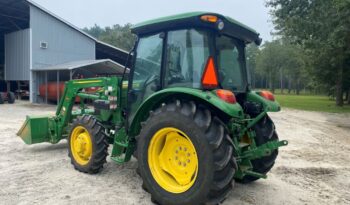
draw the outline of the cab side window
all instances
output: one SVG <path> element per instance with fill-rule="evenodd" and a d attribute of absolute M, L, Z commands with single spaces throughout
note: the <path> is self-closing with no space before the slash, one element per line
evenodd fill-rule
<path fill-rule="evenodd" d="M 165 87 L 173 87 L 177 86 L 197 88 L 201 88 L 201 83 L 200 83 L 203 70 L 209 56 L 209 52 L 208 37 L 207 33 L 203 31 L 195 29 L 188 29 L 182 30 L 172 31 L 168 32 L 167 49 L 167 55 L 165 69 Z"/>
<path fill-rule="evenodd" d="M 131 111 L 130 115 L 132 120 L 134 114 L 141 103 L 148 97 L 155 92 L 157 87 L 160 83 L 161 65 L 162 54 L 163 44 L 163 40 L 158 33 L 157 35 L 153 35 L 140 38 L 138 44 L 136 52 L 136 57 L 134 67 L 133 79 L 132 86 L 132 91 L 134 94 L 135 99 L 132 100 Z"/>

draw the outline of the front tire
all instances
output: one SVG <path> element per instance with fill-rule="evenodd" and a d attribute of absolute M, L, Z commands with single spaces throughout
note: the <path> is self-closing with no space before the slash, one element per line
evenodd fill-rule
<path fill-rule="evenodd" d="M 96 120 L 96 118 L 90 115 L 79 116 L 73 120 L 70 131 L 68 139 L 69 147 L 69 157 L 71 158 L 71 162 L 76 170 L 86 173 L 94 174 L 99 172 L 103 167 L 104 163 L 106 163 L 106 158 L 108 154 L 107 150 L 108 144 L 103 126 Z"/>
<path fill-rule="evenodd" d="M 137 138 L 137 153 L 139 166 L 138 168 L 143 181 L 143 186 L 151 195 L 153 201 L 160 204 L 172 205 L 179 204 L 189 205 L 202 204 L 218 204 L 224 200 L 232 188 L 234 175 L 236 170 L 236 163 L 233 154 L 233 146 L 228 134 L 222 122 L 204 107 L 197 106 L 194 102 L 182 103 L 178 100 L 164 105 L 152 112 L 143 126 L 139 136 Z"/>

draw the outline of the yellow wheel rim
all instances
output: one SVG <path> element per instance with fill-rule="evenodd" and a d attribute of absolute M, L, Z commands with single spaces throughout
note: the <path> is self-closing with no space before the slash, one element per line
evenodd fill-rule
<path fill-rule="evenodd" d="M 92 153 L 92 144 L 90 135 L 86 128 L 85 128 L 81 126 L 76 126 L 78 127 L 75 127 L 71 134 L 70 143 L 70 147 L 73 157 L 78 164 L 82 165 L 86 165 L 89 161 L 91 157 Z"/>
<path fill-rule="evenodd" d="M 195 147 L 187 135 L 178 129 L 170 127 L 166 127 L 156 132 L 152 138 L 148 150 L 148 163 L 153 177 L 160 186 L 167 191 L 173 193 L 183 193 L 192 187 L 196 179 L 198 171 L 198 159 Z"/>

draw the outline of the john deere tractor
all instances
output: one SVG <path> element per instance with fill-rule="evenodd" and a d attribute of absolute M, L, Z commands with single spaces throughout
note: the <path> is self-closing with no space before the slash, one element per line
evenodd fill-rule
<path fill-rule="evenodd" d="M 150 193 L 153 201 L 159 204 L 172 205 L 215 204 L 221 203 L 231 191 L 234 181 L 248 183 L 265 177 L 274 165 L 279 147 L 287 145 L 288 141 L 279 141 L 274 124 L 267 113 L 280 111 L 280 106 L 269 91 L 252 91 L 248 82 L 248 71 L 246 67 L 245 48 L 249 43 L 261 44 L 258 32 L 226 16 L 204 12 L 195 12 L 160 18 L 138 24 L 132 28 L 132 32 L 138 36 L 134 49 L 130 52 L 131 66 L 126 67 L 123 75 L 116 76 L 74 80 L 66 82 L 65 90 L 58 107 L 55 116 L 28 116 L 18 135 L 28 144 L 46 142 L 57 143 L 63 139 L 67 139 L 69 156 L 75 169 L 85 173 L 95 174 L 102 170 L 108 154 L 108 146 L 112 144 L 111 159 L 117 163 L 121 164 L 129 161 L 134 154 L 138 161 L 138 172 L 143 181 L 143 188 Z M 83 92 L 88 87 L 100 87 L 95 93 Z M 76 96 L 81 99 L 79 106 L 75 105 Z M 94 104 L 84 104 L 85 100 Z"/>

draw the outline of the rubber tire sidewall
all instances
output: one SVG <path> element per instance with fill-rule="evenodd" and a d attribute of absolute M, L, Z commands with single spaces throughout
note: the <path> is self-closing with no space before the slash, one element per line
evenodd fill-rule
<path fill-rule="evenodd" d="M 198 204 L 206 199 L 208 193 L 209 193 L 215 170 L 213 162 L 213 153 L 208 142 L 202 139 L 206 136 L 193 120 L 185 116 L 175 112 L 164 112 L 153 117 L 152 119 L 143 129 L 138 142 L 138 156 L 140 172 L 146 186 L 151 194 L 154 195 L 159 203 L 164 204 L 180 204 L 189 205 Z M 153 177 L 148 164 L 148 150 L 149 144 L 154 134 L 159 130 L 166 127 L 173 127 L 178 129 L 185 133 L 191 140 L 196 150 L 198 159 L 198 171 L 196 180 L 190 189 L 185 192 L 178 194 L 170 193 L 160 187 Z"/>
<path fill-rule="evenodd" d="M 69 145 L 68 149 L 69 151 L 69 155 L 71 159 L 72 163 L 76 169 L 82 172 L 89 173 L 90 171 L 90 167 L 92 166 L 94 159 L 97 146 L 95 137 L 93 134 L 93 130 L 84 124 L 81 120 L 78 120 L 74 122 L 71 128 L 68 136 L 69 136 L 67 140 L 68 140 L 68 145 Z M 91 140 L 92 146 L 92 154 L 88 163 L 84 165 L 79 164 L 74 158 L 74 155 L 72 154 L 71 145 L 71 135 L 73 131 L 77 126 L 81 126 L 85 128 L 88 132 Z"/>

